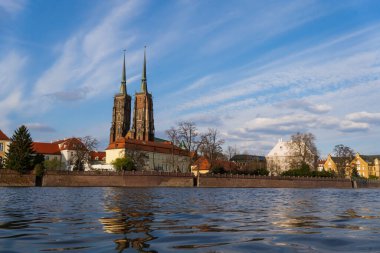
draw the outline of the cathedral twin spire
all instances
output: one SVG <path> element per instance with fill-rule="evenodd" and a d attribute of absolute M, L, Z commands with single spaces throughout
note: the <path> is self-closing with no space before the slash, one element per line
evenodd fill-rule
<path fill-rule="evenodd" d="M 144 48 L 144 57 L 142 74 L 141 85 L 141 92 L 146 93 L 147 93 L 147 84 L 146 65 L 146 45 Z M 124 51 L 124 57 L 123 62 L 122 75 L 120 89 L 120 94 L 125 94 L 127 93 L 126 80 L 126 75 L 125 56 L 125 49 Z"/>
<path fill-rule="evenodd" d="M 143 67 L 141 83 L 141 91 L 145 93 L 147 92 L 147 86 L 146 69 L 146 45 L 144 48 L 144 58 Z"/>
<path fill-rule="evenodd" d="M 124 58 L 123 62 L 122 77 L 120 89 L 120 93 L 122 94 L 126 94 L 127 93 L 126 84 L 126 74 L 125 59 L 125 49 L 124 52 Z"/>
<path fill-rule="evenodd" d="M 141 83 L 141 91 L 135 93 L 134 106 L 133 110 L 131 110 L 131 102 L 132 98 L 127 93 L 126 81 L 125 50 L 124 52 L 122 74 L 120 88 L 120 92 L 114 96 L 114 101 L 112 121 L 110 132 L 110 143 L 114 142 L 118 139 L 123 137 L 143 141 L 154 141 L 154 135 L 155 129 L 154 129 L 153 106 L 153 99 L 152 94 L 148 93 L 147 86 L 146 59 L 146 48 L 145 46 Z M 131 112 L 132 114 L 132 128 L 131 125 Z"/>

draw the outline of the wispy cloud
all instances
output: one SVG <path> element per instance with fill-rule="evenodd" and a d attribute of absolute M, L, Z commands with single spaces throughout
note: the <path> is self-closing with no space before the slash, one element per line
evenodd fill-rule
<path fill-rule="evenodd" d="M 90 89 L 89 87 L 85 87 L 81 88 L 69 91 L 63 91 L 51 93 L 46 95 L 49 98 L 55 101 L 57 100 L 62 101 L 75 101 L 85 99 L 87 94 L 89 93 Z"/>
<path fill-rule="evenodd" d="M 24 0 L 0 0 L 0 13 L 3 12 L 11 14 L 14 14 L 19 12 L 24 8 L 26 1 Z"/>
<path fill-rule="evenodd" d="M 304 99 L 300 99 L 296 100 L 290 100 L 283 102 L 278 105 L 280 107 L 284 107 L 292 109 L 298 109 L 310 112 L 311 113 L 321 114 L 329 112 L 332 109 L 331 106 L 330 106 L 326 104 L 314 104 Z"/>
<path fill-rule="evenodd" d="M 84 27 L 79 29 L 74 35 L 65 42 L 62 48 L 62 53 L 59 54 L 53 66 L 44 72 L 35 85 L 34 94 L 36 97 L 43 96 L 53 93 L 64 99 L 71 97 L 73 91 L 84 90 L 91 87 L 87 94 L 90 97 L 102 92 L 115 83 L 116 77 L 120 76 L 121 56 L 121 49 L 130 45 L 134 38 L 125 34 L 120 34 L 120 30 L 124 27 L 126 22 L 137 14 L 142 2 L 138 1 L 129 1 L 123 4 L 115 6 L 98 24 L 93 27 L 88 28 Z M 127 57 L 128 64 L 133 64 L 138 59 L 130 52 Z M 81 92 L 80 98 L 83 98 L 83 92 Z M 121 48 L 115 47 L 118 44 Z M 50 85 L 54 82 L 54 86 Z"/>
<path fill-rule="evenodd" d="M 33 133 L 33 131 L 44 132 L 56 132 L 56 130 L 52 127 L 48 125 L 40 123 L 27 123 L 25 124 Z"/>

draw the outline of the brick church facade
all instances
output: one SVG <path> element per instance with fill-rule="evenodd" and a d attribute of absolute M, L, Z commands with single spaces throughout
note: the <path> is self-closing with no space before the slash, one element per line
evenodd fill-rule
<path fill-rule="evenodd" d="M 153 99 L 152 94 L 148 92 L 147 77 L 147 71 L 146 50 L 144 50 L 143 66 L 141 84 L 141 90 L 135 93 L 133 110 L 131 110 L 131 104 L 132 98 L 127 92 L 125 58 L 125 53 L 124 58 L 122 72 L 122 78 L 120 86 L 119 93 L 114 96 L 114 103 L 112 113 L 112 124 L 111 122 L 109 145 L 106 150 L 106 161 L 109 165 L 117 158 L 125 157 L 132 151 L 136 151 L 145 154 L 146 158 L 146 162 L 144 168 L 137 168 L 141 170 L 169 171 L 188 172 L 190 159 L 189 152 L 174 145 L 170 142 L 161 139 L 155 138 L 154 113 L 153 108 Z"/>

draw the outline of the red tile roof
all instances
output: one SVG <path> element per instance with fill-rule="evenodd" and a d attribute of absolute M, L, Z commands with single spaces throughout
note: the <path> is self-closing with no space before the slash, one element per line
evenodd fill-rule
<path fill-rule="evenodd" d="M 101 161 L 106 158 L 106 152 L 102 151 L 91 151 L 90 154 L 90 159 L 93 161 L 97 160 Z M 95 158 L 98 157 L 98 159 Z"/>
<path fill-rule="evenodd" d="M 163 153 L 170 154 L 173 152 L 174 155 L 189 156 L 189 152 L 180 148 L 179 147 L 174 145 L 170 142 L 161 142 L 145 141 L 123 138 L 118 138 L 115 142 L 111 143 L 107 148 L 107 150 L 118 149 L 131 149 L 149 152 Z"/>
<path fill-rule="evenodd" d="M 233 162 L 220 160 L 216 160 L 213 162 L 213 166 L 219 166 L 223 167 L 226 171 L 230 171 L 237 170 L 238 168 L 238 166 Z M 199 158 L 192 164 L 198 166 L 199 169 L 202 170 L 210 170 L 211 164 L 211 163 L 207 157 L 202 156 L 202 157 Z"/>
<path fill-rule="evenodd" d="M 8 140 L 10 140 L 0 129 L 0 140 L 10 141 Z"/>
<path fill-rule="evenodd" d="M 33 148 L 36 153 L 41 154 L 59 155 L 61 154 L 58 144 L 54 143 L 47 143 L 37 142 L 33 142 Z"/>
<path fill-rule="evenodd" d="M 78 148 L 74 146 L 77 145 L 83 145 L 83 144 L 78 138 L 74 138 L 74 137 L 72 138 L 65 139 L 63 140 L 59 140 L 52 143 L 57 144 L 58 144 L 61 151 L 62 150 L 74 150 Z"/>

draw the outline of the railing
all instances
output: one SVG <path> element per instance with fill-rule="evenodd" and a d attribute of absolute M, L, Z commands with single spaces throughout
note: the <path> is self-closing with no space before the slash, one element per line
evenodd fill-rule
<path fill-rule="evenodd" d="M 56 170 L 58 171 L 48 171 L 44 174 L 47 175 L 63 175 L 94 176 L 162 176 L 183 177 L 192 177 L 191 173 L 169 172 L 146 171 L 124 171 L 120 172 L 106 171 L 60 171 Z"/>
<path fill-rule="evenodd" d="M 249 179 L 257 179 L 278 180 L 305 180 L 326 181 L 343 181 L 341 182 L 351 181 L 351 179 L 338 178 L 328 177 L 310 177 L 290 176 L 267 176 L 253 175 L 235 174 L 231 174 L 225 173 L 227 174 L 200 174 L 200 177 L 219 178 L 228 178 Z"/>

